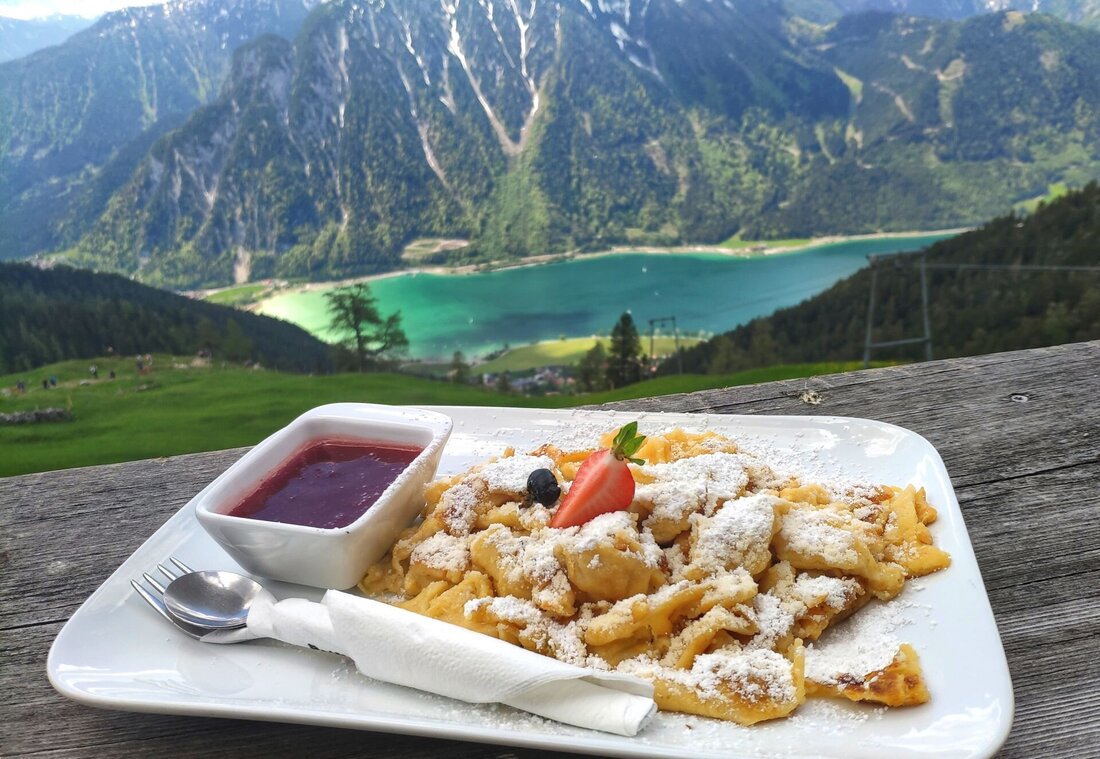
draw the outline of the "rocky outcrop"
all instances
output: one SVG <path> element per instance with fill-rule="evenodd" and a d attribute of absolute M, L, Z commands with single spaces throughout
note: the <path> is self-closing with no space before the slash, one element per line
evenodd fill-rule
<path fill-rule="evenodd" d="M 73 420 L 73 415 L 69 410 L 62 408 L 52 408 L 38 409 L 8 413 L 0 413 L 0 425 L 13 425 L 32 424 L 48 422 L 67 422 Z"/>

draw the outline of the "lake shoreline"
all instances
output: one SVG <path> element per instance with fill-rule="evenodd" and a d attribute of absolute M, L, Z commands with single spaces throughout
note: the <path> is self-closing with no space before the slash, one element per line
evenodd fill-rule
<path fill-rule="evenodd" d="M 954 233 L 923 233 L 904 235 L 865 235 L 815 240 L 813 244 L 793 246 L 801 240 L 776 242 L 770 255 L 742 249 L 718 254 L 700 247 L 617 249 L 570 256 L 557 254 L 508 264 L 491 271 L 484 267 L 421 267 L 419 271 L 439 271 L 443 276 L 423 276 L 403 271 L 323 283 L 310 283 L 279 289 L 251 306 L 251 310 L 298 324 L 323 340 L 336 339 L 324 294 L 350 283 L 369 281 L 380 312 L 401 312 L 402 324 L 412 346 L 410 356 L 424 360 L 449 357 L 457 350 L 471 357 L 495 351 L 505 345 L 526 345 L 551 338 L 587 336 L 604 332 L 629 310 L 643 326 L 650 317 L 676 317 L 682 334 L 715 334 L 808 298 L 868 265 L 868 256 L 894 253 L 925 247 Z"/>
<path fill-rule="evenodd" d="M 453 266 L 418 266 L 336 280 L 291 284 L 275 279 L 198 291 L 188 295 L 204 299 L 213 294 L 248 284 L 267 284 L 277 289 L 245 307 L 249 311 L 257 311 L 264 301 L 273 296 L 367 283 L 397 277 L 425 274 L 440 276 L 462 276 L 533 267 L 556 263 L 621 255 L 717 255 L 745 259 L 797 254 L 823 246 L 868 240 L 916 238 L 928 236 L 961 234 L 972 228 L 955 228 L 939 230 L 888 232 L 854 235 L 831 235 L 813 238 L 796 245 L 770 245 L 764 241 L 741 248 L 729 248 L 716 245 L 648 246 L 615 246 L 601 251 L 583 252 L 572 251 L 531 256 L 516 260 L 511 259 Z"/>

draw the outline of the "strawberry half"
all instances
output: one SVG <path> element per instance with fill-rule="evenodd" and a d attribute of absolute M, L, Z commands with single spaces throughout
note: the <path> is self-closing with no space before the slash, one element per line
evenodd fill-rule
<path fill-rule="evenodd" d="M 550 527 L 561 528 L 581 525 L 601 514 L 629 508 L 635 494 L 635 483 L 626 462 L 644 464 L 643 460 L 632 457 L 644 442 L 645 436 L 637 435 L 637 422 L 631 422 L 620 429 L 614 439 L 612 448 L 599 450 L 588 456 L 582 464 L 565 497 L 550 522 Z"/>

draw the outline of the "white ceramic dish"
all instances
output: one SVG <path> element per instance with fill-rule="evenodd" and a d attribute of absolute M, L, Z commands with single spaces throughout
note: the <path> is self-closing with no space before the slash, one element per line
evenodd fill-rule
<path fill-rule="evenodd" d="M 255 446 L 194 498 L 191 505 L 201 525 L 245 570 L 258 576 L 322 588 L 346 589 L 355 585 L 373 563 L 383 556 L 398 534 L 419 513 L 422 488 L 433 478 L 453 423 L 445 414 L 421 409 L 358 403 L 338 403 L 313 408 Z M 362 516 L 342 528 L 324 528 L 238 517 L 227 513 L 282 464 L 308 443 L 328 439 L 389 443 L 423 449 Z"/>
<path fill-rule="evenodd" d="M 871 474 L 876 482 L 924 485 L 941 518 L 931 527 L 937 544 L 952 554 L 951 568 L 910 584 L 900 600 L 909 624 L 899 633 L 918 650 L 933 699 L 929 704 L 909 709 L 889 710 L 813 699 L 788 719 L 747 727 L 679 714 L 660 714 L 638 737 L 626 738 L 565 727 L 500 706 L 471 705 L 364 679 L 342 658 L 262 641 L 236 646 L 205 645 L 179 635 L 134 595 L 127 581 L 172 555 L 197 567 L 235 569 L 235 563 L 197 524 L 190 503 L 153 535 L 78 610 L 59 634 L 48 659 L 49 679 L 62 694 L 93 706 L 139 711 L 316 724 L 594 754 L 637 757 L 678 756 L 899 757 L 979 757 L 992 755 L 1007 737 L 1013 714 L 1013 693 L 1003 650 L 954 492 L 940 457 L 928 442 L 912 432 L 881 422 L 829 417 L 754 417 L 504 409 L 444 408 L 456 425 L 439 466 L 442 474 L 460 471 L 510 445 L 522 450 L 554 438 L 577 439 L 585 429 L 605 431 L 637 418 L 643 430 L 675 426 L 720 430 L 745 443 L 799 455 L 853 474 Z M 274 593 L 318 598 L 321 592 L 272 582 Z"/>

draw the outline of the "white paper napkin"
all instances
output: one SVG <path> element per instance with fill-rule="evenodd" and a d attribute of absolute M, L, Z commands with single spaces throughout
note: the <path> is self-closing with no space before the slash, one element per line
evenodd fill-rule
<path fill-rule="evenodd" d="M 473 703 L 501 703 L 564 723 L 627 736 L 635 735 L 656 711 L 651 684 L 636 677 L 576 667 L 449 623 L 364 598 L 330 589 L 319 604 L 298 598 L 275 602 L 273 598 L 260 599 L 251 608 L 246 631 L 217 634 L 227 641 L 263 637 L 338 653 L 353 659 L 361 673 L 373 678 Z"/>

